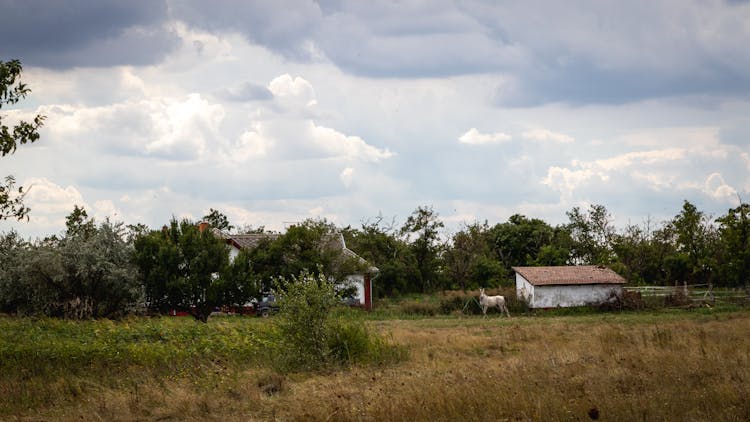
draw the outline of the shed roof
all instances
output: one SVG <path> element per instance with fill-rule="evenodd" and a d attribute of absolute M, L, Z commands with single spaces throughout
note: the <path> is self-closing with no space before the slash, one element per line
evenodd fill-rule
<path fill-rule="evenodd" d="M 530 283 L 535 286 L 546 285 L 576 285 L 599 284 L 622 284 L 626 283 L 625 279 L 615 272 L 607 267 L 590 265 L 592 266 L 557 266 L 535 267 L 512 267 L 514 271 L 522 276 Z"/>

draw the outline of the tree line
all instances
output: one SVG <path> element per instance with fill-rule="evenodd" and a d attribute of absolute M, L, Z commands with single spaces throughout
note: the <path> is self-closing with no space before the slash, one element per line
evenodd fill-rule
<path fill-rule="evenodd" d="M 36 241 L 24 240 L 14 232 L 0 234 L 0 311 L 85 318 L 114 316 L 144 310 L 162 312 L 177 308 L 188 309 L 203 322 L 217 305 L 241 304 L 274 285 L 274 279 L 293 277 L 305 271 L 340 281 L 366 264 L 354 259 L 343 259 L 341 253 L 323 246 L 330 236 L 341 232 L 350 248 L 379 269 L 374 285 L 376 298 L 409 293 L 512 285 L 512 266 L 595 264 L 609 266 L 634 284 L 669 284 L 686 282 L 748 289 L 750 274 L 750 224 L 748 220 L 750 205 L 743 203 L 714 220 L 686 200 L 678 214 L 668 221 L 657 223 L 650 221 L 617 229 L 605 206 L 575 207 L 566 213 L 569 222 L 553 226 L 541 220 L 517 214 L 502 223 L 475 222 L 466 224 L 455 234 L 447 234 L 438 214 L 429 206 L 419 206 L 401 226 L 377 217 L 358 226 L 339 228 L 324 220 L 309 220 L 288 229 L 285 233 L 270 236 L 229 261 L 225 241 L 210 231 L 200 231 L 194 221 L 173 219 L 157 231 L 140 224 L 126 226 L 106 220 L 99 225 L 77 206 L 67 218 L 65 233 Z M 0 114 L 0 158 L 14 153 L 19 145 L 37 142 L 45 117 L 38 115 L 31 122 L 21 121 L 11 128 L 3 125 Z M 0 220 L 28 218 L 29 210 L 23 202 L 25 192 L 10 174 L 0 181 Z M 31 92 L 20 80 L 22 65 L 16 60 L 0 63 L 0 106 L 16 103 Z M 226 216 L 213 208 L 204 218 L 215 230 L 234 230 Z M 239 232 L 267 233 L 263 228 L 244 227 Z"/>
<path fill-rule="evenodd" d="M 444 225 L 431 207 L 418 207 L 400 228 L 379 218 L 362 224 L 360 228 L 344 228 L 349 247 L 378 267 L 380 272 L 375 288 L 378 295 L 384 296 L 449 289 L 472 289 L 514 284 L 512 266 L 573 265 L 602 265 L 610 267 L 634 284 L 671 285 L 678 283 L 701 284 L 748 289 L 750 278 L 750 205 L 743 203 L 717 218 L 711 218 L 686 199 L 677 215 L 664 222 L 645 221 L 641 224 L 632 224 L 620 229 L 614 226 L 612 217 L 604 205 L 592 205 L 585 209 L 576 206 L 566 213 L 568 222 L 553 226 L 540 219 L 514 214 L 505 222 L 490 225 L 486 221 L 466 224 L 453 235 L 443 233 Z"/>
<path fill-rule="evenodd" d="M 491 225 L 485 221 L 466 224 L 454 234 L 445 233 L 445 225 L 431 207 L 419 206 L 401 226 L 378 217 L 362 223 L 359 227 L 338 227 L 325 220 L 307 220 L 288 228 L 284 233 L 273 233 L 261 228 L 243 227 L 234 232 L 261 235 L 253 248 L 244 249 L 230 261 L 226 237 L 215 235 L 233 228 L 225 215 L 215 209 L 202 218 L 210 227 L 202 232 L 196 222 L 173 218 L 159 229 L 150 229 L 143 224 L 127 225 L 106 220 L 99 224 L 77 205 L 66 219 L 66 232 L 35 241 L 25 240 L 13 231 L 0 234 L 0 312 L 57 316 L 74 318 L 111 317 L 139 312 L 164 313 L 177 309 L 186 310 L 203 322 L 217 306 L 242 304 L 303 272 L 341 282 L 349 275 L 378 267 L 374 283 L 375 297 L 388 297 L 450 289 L 470 289 L 513 285 L 513 266 L 566 265 L 605 265 L 615 270 L 633 284 L 671 285 L 682 282 L 747 289 L 750 276 L 750 205 L 744 203 L 713 220 L 686 200 L 677 216 L 658 224 L 648 221 L 618 229 L 604 205 L 592 205 L 586 209 L 575 207 L 566 213 L 568 222 L 553 226 L 540 219 L 514 214 L 504 222 Z M 365 259 L 366 263 L 328 246 L 333 235 L 343 235 L 349 248 Z"/>

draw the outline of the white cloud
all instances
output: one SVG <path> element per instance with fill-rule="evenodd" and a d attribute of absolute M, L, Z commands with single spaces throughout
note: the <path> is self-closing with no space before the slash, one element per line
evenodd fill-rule
<path fill-rule="evenodd" d="M 501 132 L 487 134 L 481 133 L 475 128 L 472 128 L 461 136 L 458 139 L 460 143 L 471 145 L 499 144 L 512 140 L 511 136 Z"/>
<path fill-rule="evenodd" d="M 311 141 L 315 143 L 319 148 L 327 152 L 330 157 L 341 157 L 351 160 L 356 160 L 368 162 L 375 162 L 392 157 L 393 153 L 387 149 L 380 149 L 368 144 L 361 138 L 357 136 L 349 136 L 337 131 L 334 129 L 316 125 L 313 121 L 307 122 L 307 129 Z"/>
<path fill-rule="evenodd" d="M 723 177 L 718 173 L 712 173 L 705 181 L 703 191 L 708 195 L 717 200 L 720 200 L 724 202 L 730 202 L 734 205 L 739 205 L 737 191 L 726 183 Z"/>
<path fill-rule="evenodd" d="M 284 105 L 302 107 L 313 107 L 317 102 L 315 92 L 311 84 L 306 80 L 300 77 L 293 77 L 288 74 L 284 74 L 275 78 L 269 83 L 268 88 L 278 100 L 280 100 Z"/>
<path fill-rule="evenodd" d="M 23 203 L 31 209 L 28 223 L 14 223 L 17 229 L 24 230 L 26 225 L 33 226 L 33 231 L 39 234 L 56 232 L 65 227 L 65 217 L 72 212 L 75 206 L 89 208 L 80 191 L 74 186 L 61 186 L 45 178 L 28 178 L 22 184 L 27 192 Z"/>
<path fill-rule="evenodd" d="M 542 142 L 566 143 L 570 143 L 574 142 L 574 138 L 570 136 L 560 133 L 553 132 L 546 129 L 534 129 L 522 132 L 522 137 L 526 139 Z"/>
<path fill-rule="evenodd" d="M 346 167 L 340 174 L 340 178 L 345 187 L 349 188 L 351 185 L 353 181 L 354 173 L 354 169 L 350 167 Z"/>

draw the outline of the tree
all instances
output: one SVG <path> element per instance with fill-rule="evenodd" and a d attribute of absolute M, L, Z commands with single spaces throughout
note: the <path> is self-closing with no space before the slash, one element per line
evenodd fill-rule
<path fill-rule="evenodd" d="M 136 269 L 131 261 L 132 246 L 125 242 L 122 224 L 114 224 L 106 221 L 85 236 L 67 236 L 57 242 L 32 244 L 20 241 L 12 234 L 5 237 L 0 253 L 3 269 L 0 273 L 0 307 L 3 311 L 24 314 L 54 316 L 79 319 L 120 316 L 138 311 L 142 305 L 143 293 Z"/>
<path fill-rule="evenodd" d="M 381 215 L 367 222 L 363 222 L 360 229 L 345 228 L 343 234 L 349 247 L 360 256 L 379 269 L 377 281 L 373 286 L 375 296 L 395 296 L 406 292 L 417 291 L 412 284 L 412 280 L 417 278 L 415 265 L 413 265 L 413 257 L 407 244 L 397 236 L 398 230 L 394 228 L 395 224 L 393 221 L 389 224 L 384 223 Z"/>
<path fill-rule="evenodd" d="M 230 225 L 229 221 L 226 215 L 212 208 L 211 207 L 209 213 L 203 217 L 203 221 L 208 222 L 211 227 L 223 231 L 231 231 L 235 226 Z"/>
<path fill-rule="evenodd" d="M 604 206 L 591 204 L 587 213 L 583 213 L 578 206 L 566 213 L 570 221 L 567 226 L 572 239 L 572 248 L 571 253 L 573 262 L 577 264 L 600 264 L 605 265 L 610 263 L 612 258 L 611 241 L 615 231 L 611 223 L 611 216 Z"/>
<path fill-rule="evenodd" d="M 729 210 L 726 215 L 721 217 L 716 220 L 720 225 L 719 230 L 721 249 L 724 256 L 723 264 L 721 270 L 724 279 L 728 280 L 728 284 L 736 286 L 741 286 L 748 290 L 750 289 L 750 204 L 742 203 L 737 207 Z"/>
<path fill-rule="evenodd" d="M 32 123 L 21 121 L 15 125 L 12 129 L 2 123 L 2 115 L 0 115 L 0 158 L 14 153 L 19 145 L 35 142 L 39 139 L 38 129 L 42 126 L 45 116 L 36 115 Z M 21 63 L 17 59 L 6 62 L 0 61 L 0 109 L 6 104 L 14 104 L 26 97 L 30 91 L 25 84 L 21 83 L 19 79 L 22 71 Z M 23 198 L 27 192 L 21 187 L 15 189 L 15 179 L 12 175 L 8 175 L 0 183 L 0 220 L 12 218 L 20 220 L 27 216 L 30 209 L 23 204 Z"/>
<path fill-rule="evenodd" d="M 95 223 L 93 218 L 89 218 L 87 213 L 84 208 L 77 205 L 75 205 L 73 211 L 66 218 L 66 236 L 73 237 L 81 236 L 86 237 L 90 236 L 96 229 Z"/>
<path fill-rule="evenodd" d="M 301 223 L 290 226 L 284 234 L 266 237 L 256 247 L 249 251 L 249 255 L 256 273 L 262 281 L 264 289 L 269 289 L 273 287 L 273 279 L 280 277 L 287 279 L 306 271 L 316 276 L 322 273 L 336 282 L 343 282 L 346 277 L 357 272 L 367 270 L 362 262 L 345 254 L 340 243 L 341 235 L 337 227 L 325 220 L 316 220 L 310 219 Z"/>
<path fill-rule="evenodd" d="M 688 281 L 692 282 L 703 281 L 709 281 L 714 263 L 714 257 L 712 253 L 715 243 L 715 229 L 711 225 L 709 219 L 691 203 L 686 200 L 683 204 L 682 211 L 670 222 L 676 237 L 677 252 L 682 256 L 671 259 L 676 263 L 680 263 L 677 268 L 684 269 L 683 279 L 674 281 Z"/>
<path fill-rule="evenodd" d="M 450 280 L 463 290 L 497 285 L 500 278 L 505 275 L 501 265 L 490 258 L 491 253 L 490 234 L 487 222 L 481 224 L 477 222 L 466 226 L 464 229 L 453 235 L 450 246 L 446 248 L 444 255 L 445 270 Z"/>
<path fill-rule="evenodd" d="M 436 288 L 439 275 L 440 257 L 442 247 L 439 241 L 439 231 L 444 225 L 432 208 L 419 206 L 407 219 L 400 231 L 401 235 L 405 238 L 414 257 L 418 274 L 418 284 L 421 292 L 428 292 Z"/>
<path fill-rule="evenodd" d="M 492 250 L 504 269 L 504 274 L 500 277 L 507 278 L 512 274 L 511 267 L 516 266 L 551 265 L 562 265 L 566 263 L 569 253 L 569 233 L 564 229 L 552 227 L 542 220 L 534 218 L 530 219 L 522 215 L 516 214 L 510 217 L 506 223 L 498 224 L 490 229 L 490 235 Z"/>
<path fill-rule="evenodd" d="M 208 230 L 200 231 L 197 225 L 185 219 L 179 222 L 174 218 L 160 231 L 153 231 L 136 239 L 134 259 L 140 270 L 145 287 L 147 305 L 152 311 L 165 312 L 171 309 L 186 309 L 198 320 L 206 323 L 214 307 L 222 305 L 227 293 L 226 289 L 233 284 L 221 279 L 220 274 L 228 264 L 228 254 L 224 242 L 216 237 Z M 232 292 L 233 299 L 239 300 L 237 292 Z"/>

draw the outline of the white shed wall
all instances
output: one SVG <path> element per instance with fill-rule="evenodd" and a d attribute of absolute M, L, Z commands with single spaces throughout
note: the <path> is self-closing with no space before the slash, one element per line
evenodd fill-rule
<path fill-rule="evenodd" d="M 622 293 L 622 285 L 609 284 L 567 285 L 551 285 L 533 286 L 517 272 L 516 277 L 517 294 L 519 298 L 524 298 L 528 303 L 530 308 L 548 308 L 581 306 L 601 303 L 607 300 L 614 294 L 620 296 Z"/>

